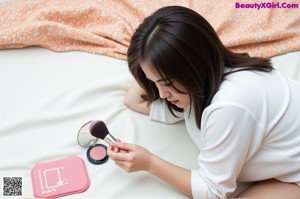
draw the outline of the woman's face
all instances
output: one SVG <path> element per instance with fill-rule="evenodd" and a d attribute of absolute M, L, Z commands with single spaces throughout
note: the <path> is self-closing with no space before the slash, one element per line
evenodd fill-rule
<path fill-rule="evenodd" d="M 175 105 L 180 108 L 185 108 L 190 105 L 190 98 L 186 88 L 185 88 L 178 82 L 170 80 L 164 79 L 156 74 L 158 74 L 159 73 L 154 73 L 147 64 L 143 63 L 141 63 L 141 67 L 147 78 L 154 83 L 158 89 L 160 98 L 165 99 L 166 99 L 171 103 Z M 171 87 L 175 87 L 178 90 L 182 92 L 182 93 L 177 92 L 174 88 Z"/>

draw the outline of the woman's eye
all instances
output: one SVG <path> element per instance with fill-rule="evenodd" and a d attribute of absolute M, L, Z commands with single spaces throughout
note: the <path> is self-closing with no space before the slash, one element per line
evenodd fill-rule
<path fill-rule="evenodd" d="M 165 81 L 164 86 L 171 86 L 172 84 L 172 82 L 166 82 Z"/>

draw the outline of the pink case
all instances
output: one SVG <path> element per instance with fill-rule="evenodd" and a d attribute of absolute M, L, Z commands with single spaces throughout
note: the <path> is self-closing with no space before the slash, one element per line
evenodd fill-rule
<path fill-rule="evenodd" d="M 55 198 L 60 197 L 66 195 L 73 194 L 85 191 L 89 186 L 90 182 L 89 180 L 84 162 L 80 157 L 73 156 L 60 160 L 43 163 L 39 163 L 34 166 L 31 172 L 32 181 L 34 192 L 34 197 L 45 198 Z"/>

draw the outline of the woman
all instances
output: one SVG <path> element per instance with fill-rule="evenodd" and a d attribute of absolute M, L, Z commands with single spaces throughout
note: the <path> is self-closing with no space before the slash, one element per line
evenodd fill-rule
<path fill-rule="evenodd" d="M 114 146 L 109 147 L 108 154 L 115 163 L 128 172 L 144 170 L 158 177 L 177 188 L 189 196 L 196 198 L 225 198 L 236 189 L 237 181 L 252 182 L 258 182 L 242 193 L 238 197 L 300 197 L 300 119 L 299 114 L 300 84 L 286 78 L 272 67 L 268 59 L 258 58 L 251 58 L 246 54 L 233 53 L 226 49 L 209 23 L 197 13 L 187 8 L 175 6 L 161 8 L 143 21 L 132 37 L 128 52 L 128 60 L 129 68 L 137 82 L 129 89 L 125 102 L 128 107 L 140 113 L 149 114 L 151 119 L 168 123 L 174 123 L 184 119 L 188 132 L 200 151 L 198 159 L 199 170 L 190 170 L 176 166 L 156 156 L 141 146 L 127 143 L 119 142 Z"/>

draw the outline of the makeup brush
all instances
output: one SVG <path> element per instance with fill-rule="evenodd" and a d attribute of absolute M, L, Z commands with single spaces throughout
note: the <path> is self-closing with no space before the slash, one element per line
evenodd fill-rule
<path fill-rule="evenodd" d="M 109 132 L 107 127 L 104 122 L 99 120 L 95 120 L 94 122 L 93 120 L 89 127 L 90 132 L 93 136 L 101 139 L 108 143 L 110 145 L 114 145 L 116 140 Z"/>

